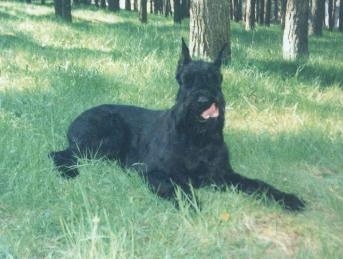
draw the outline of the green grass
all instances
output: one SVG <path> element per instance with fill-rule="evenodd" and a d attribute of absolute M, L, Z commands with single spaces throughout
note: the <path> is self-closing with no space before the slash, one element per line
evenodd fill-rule
<path fill-rule="evenodd" d="M 74 21 L 71 25 L 55 20 L 52 7 L 1 1 L 0 7 L 0 258 L 253 258 L 339 258 L 343 256 L 343 134 L 343 69 L 343 34 L 325 32 L 323 38 L 310 38 L 310 58 L 307 63 L 289 63 L 281 59 L 281 32 L 278 26 L 267 28 L 258 27 L 255 32 L 245 32 L 240 24 L 231 23 L 232 65 L 223 69 L 224 80 L 223 89 L 227 102 L 225 138 L 230 147 L 233 165 L 236 170 L 250 177 L 262 179 L 284 190 L 301 195 L 308 203 L 307 211 L 295 215 L 284 212 L 275 204 L 267 204 L 231 190 L 222 193 L 206 188 L 195 191 L 202 202 L 202 211 L 190 210 L 181 200 L 181 210 L 176 210 L 170 203 L 157 198 L 134 172 L 121 170 L 113 161 L 84 161 L 80 164 L 81 176 L 71 182 L 60 179 L 47 156 L 49 151 L 63 148 L 66 144 L 65 132 L 71 120 L 85 109 L 100 103 L 126 103 L 155 109 L 171 107 L 177 88 L 174 75 L 182 36 L 188 38 L 188 24 L 176 25 L 163 17 L 149 16 L 149 25 L 140 25 L 135 13 L 123 12 L 114 14 L 94 9 L 78 9 L 73 11 Z"/>

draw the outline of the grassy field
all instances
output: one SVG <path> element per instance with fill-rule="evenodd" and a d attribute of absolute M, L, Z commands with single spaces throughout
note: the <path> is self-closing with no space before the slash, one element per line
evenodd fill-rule
<path fill-rule="evenodd" d="M 180 26 L 163 17 L 149 16 L 149 25 L 139 25 L 136 13 L 122 12 L 115 14 L 93 9 L 77 9 L 73 11 L 74 21 L 71 25 L 55 20 L 52 6 L 29 5 L 0 1 L 0 258 L 281 258 L 343 258 L 343 252 L 343 65 L 343 34 L 325 32 L 323 38 L 309 38 L 310 59 L 305 63 L 299 64 L 281 61 L 281 32 L 278 26 L 267 28 L 258 27 L 255 32 L 245 32 L 240 24 L 231 23 L 232 65 L 223 69 L 224 80 L 223 89 L 227 102 L 225 138 L 230 148 L 233 167 L 244 175 L 264 180 L 286 191 L 296 193 L 307 201 L 308 207 L 303 213 L 293 214 L 282 211 L 276 204 L 267 204 L 231 190 L 221 193 L 208 188 L 196 191 L 203 205 L 202 211 L 193 211 L 181 202 L 181 210 L 176 210 L 170 203 L 157 198 L 134 172 L 121 170 L 113 161 L 83 161 L 80 165 L 81 176 L 71 182 L 59 178 L 47 155 L 49 151 L 61 149 L 66 145 L 65 132 L 71 120 L 86 108 L 102 103 L 126 103 L 157 109 L 171 107 L 177 88 L 174 76 L 182 36 L 188 38 L 188 25 L 186 21 Z"/>

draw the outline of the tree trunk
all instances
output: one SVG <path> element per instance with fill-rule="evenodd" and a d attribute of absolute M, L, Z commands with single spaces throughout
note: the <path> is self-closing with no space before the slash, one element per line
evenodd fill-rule
<path fill-rule="evenodd" d="M 108 9 L 113 12 L 115 12 L 120 10 L 119 1 L 120 0 L 108 0 Z"/>
<path fill-rule="evenodd" d="M 339 31 L 342 32 L 343 32 L 343 0 L 340 0 L 340 4 L 338 5 L 340 5 L 339 18 Z"/>
<path fill-rule="evenodd" d="M 257 22 L 258 24 L 259 20 L 260 8 L 260 0 L 255 0 L 255 22 Z"/>
<path fill-rule="evenodd" d="M 277 23 L 278 23 L 278 18 L 279 20 L 278 13 L 279 6 L 278 1 L 280 0 L 274 0 L 274 12 L 273 10 L 274 18 L 274 22 Z"/>
<path fill-rule="evenodd" d="M 100 0 L 100 7 L 102 8 L 106 8 L 106 0 Z"/>
<path fill-rule="evenodd" d="M 71 7 L 71 0 L 54 0 L 55 15 L 62 18 L 64 20 L 68 22 L 72 22 Z"/>
<path fill-rule="evenodd" d="M 259 9 L 259 24 L 264 24 L 264 20 L 265 8 L 265 0 L 259 0 L 260 4 Z"/>
<path fill-rule="evenodd" d="M 134 11 L 138 11 L 138 0 L 134 0 L 134 4 L 133 5 Z"/>
<path fill-rule="evenodd" d="M 182 16 L 183 17 L 190 17 L 190 0 L 182 0 L 181 4 Z"/>
<path fill-rule="evenodd" d="M 271 0 L 266 0 L 265 13 L 265 24 L 266 26 L 270 26 L 271 14 Z"/>
<path fill-rule="evenodd" d="M 131 0 L 125 0 L 125 10 L 131 11 Z"/>
<path fill-rule="evenodd" d="M 59 17 L 62 17 L 62 0 L 54 0 L 54 3 L 55 15 Z"/>
<path fill-rule="evenodd" d="M 241 21 L 242 19 L 242 2 L 239 0 L 233 0 L 233 13 L 234 21 L 237 22 Z"/>
<path fill-rule="evenodd" d="M 164 0 L 163 3 L 164 3 L 163 8 L 164 6 L 163 10 L 164 16 L 167 17 L 172 14 L 171 7 L 171 5 L 170 0 Z"/>
<path fill-rule="evenodd" d="M 334 23 L 334 13 L 333 15 L 334 11 L 333 12 L 334 8 L 334 0 L 328 0 L 328 25 L 329 31 L 333 31 Z"/>
<path fill-rule="evenodd" d="M 246 0 L 245 13 L 245 28 L 247 31 L 252 30 L 255 28 L 255 0 Z"/>
<path fill-rule="evenodd" d="M 182 19 L 182 15 L 181 4 L 180 0 L 174 0 L 174 14 L 173 19 L 174 17 L 174 23 L 178 23 L 180 24 Z"/>
<path fill-rule="evenodd" d="M 234 19 L 233 10 L 234 7 L 233 0 L 229 0 L 229 14 L 230 20 L 233 20 Z"/>
<path fill-rule="evenodd" d="M 301 0 L 303 1 L 295 0 L 288 0 L 287 2 L 285 22 L 285 27 L 283 37 L 283 58 L 286 60 L 294 60 L 308 57 L 308 6 L 308 0 Z"/>
<path fill-rule="evenodd" d="M 62 0 L 62 17 L 65 21 L 70 22 L 72 22 L 71 9 L 71 0 Z"/>
<path fill-rule="evenodd" d="M 139 0 L 139 19 L 141 23 L 147 23 L 147 0 Z"/>
<path fill-rule="evenodd" d="M 324 23 L 325 13 L 325 0 L 312 0 L 311 10 L 310 15 L 311 17 L 309 27 L 309 34 L 312 35 L 320 36 L 322 35 L 323 21 Z"/>
<path fill-rule="evenodd" d="M 157 14 L 162 14 L 163 12 L 163 0 L 154 0 L 154 13 Z"/>
<path fill-rule="evenodd" d="M 190 44 L 189 44 L 191 55 L 194 57 L 213 60 L 215 59 L 219 51 L 225 43 L 229 44 L 226 50 L 224 63 L 225 62 L 229 61 L 231 56 L 230 39 L 229 32 L 230 30 L 228 1 L 216 0 L 191 0 L 190 19 Z"/>
<path fill-rule="evenodd" d="M 281 28 L 284 29 L 285 25 L 285 18 L 286 12 L 287 0 L 281 0 L 281 12 L 280 10 L 281 16 Z"/>

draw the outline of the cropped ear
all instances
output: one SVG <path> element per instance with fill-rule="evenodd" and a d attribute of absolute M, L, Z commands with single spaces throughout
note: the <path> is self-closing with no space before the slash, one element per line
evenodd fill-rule
<path fill-rule="evenodd" d="M 191 62 L 192 60 L 190 55 L 189 50 L 184 40 L 184 38 L 182 38 L 182 48 L 181 53 L 178 64 L 179 67 L 183 65 L 185 65 Z"/>
<path fill-rule="evenodd" d="M 225 53 L 227 49 L 228 45 L 228 43 L 224 43 L 224 44 L 218 54 L 217 57 L 213 63 L 216 67 L 220 68 L 220 67 L 222 63 L 226 63 L 227 59 L 226 57 L 226 53 Z"/>

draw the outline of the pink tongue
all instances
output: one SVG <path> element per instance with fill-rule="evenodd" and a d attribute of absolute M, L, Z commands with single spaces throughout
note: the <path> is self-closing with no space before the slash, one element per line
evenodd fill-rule
<path fill-rule="evenodd" d="M 215 118 L 219 116 L 219 112 L 218 108 L 215 103 L 212 103 L 212 104 L 209 108 L 202 112 L 201 117 L 204 119 Z"/>

